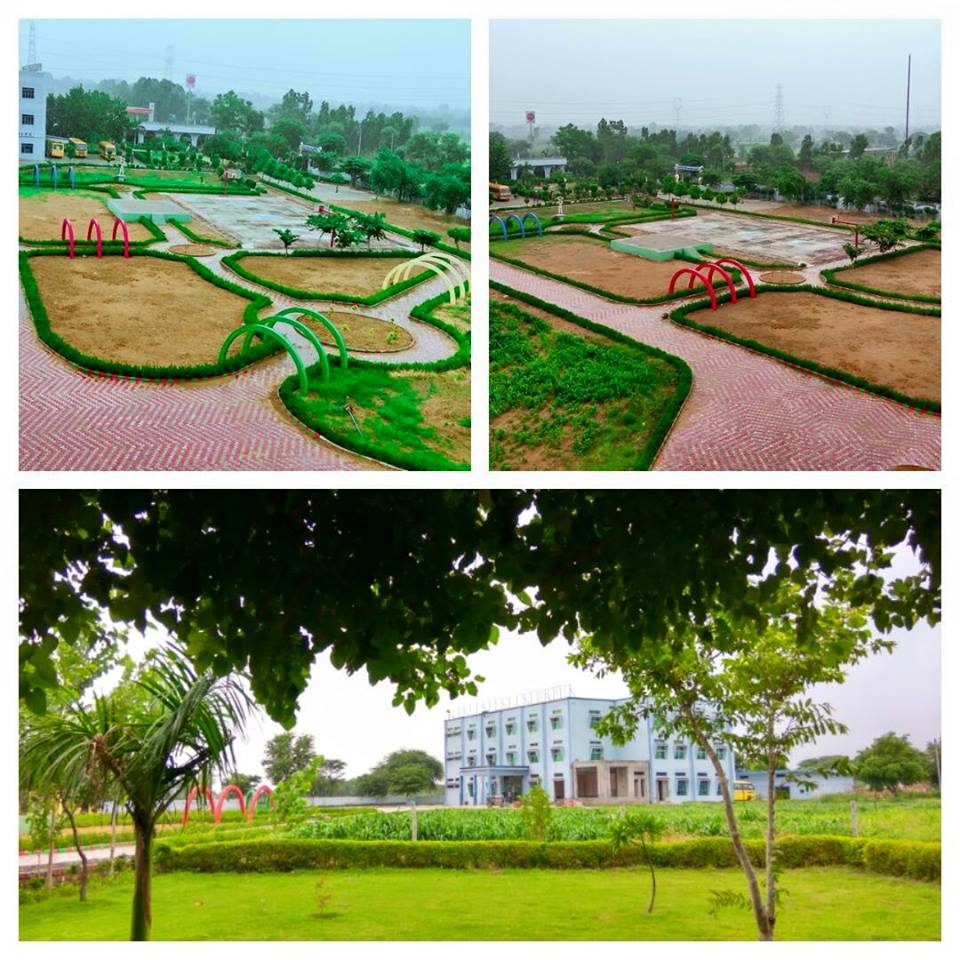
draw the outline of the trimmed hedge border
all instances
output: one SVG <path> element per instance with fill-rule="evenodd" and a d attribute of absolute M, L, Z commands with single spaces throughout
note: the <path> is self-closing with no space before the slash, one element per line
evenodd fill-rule
<path fill-rule="evenodd" d="M 566 224 L 599 224 L 604 229 L 632 223 L 648 223 L 671 219 L 669 208 L 665 211 L 658 209 L 652 215 L 644 216 L 639 211 L 605 219 L 598 219 L 587 213 L 577 213 L 557 219 L 556 215 L 545 217 L 540 224 L 544 230 L 554 227 L 561 227 Z M 502 232 L 495 224 L 488 224 L 490 242 L 503 241 Z M 512 221 L 508 227 L 508 239 L 521 238 L 519 229 Z M 676 209 L 675 216 L 683 218 L 697 216 L 696 211 Z M 577 231 L 561 231 L 557 230 L 553 232 L 572 233 L 576 235 Z M 533 212 L 532 208 L 526 212 Z"/>
<path fill-rule="evenodd" d="M 151 235 L 151 239 L 137 240 L 130 241 L 129 248 L 145 248 L 154 243 L 167 240 L 166 235 L 150 220 L 139 221 Z M 68 245 L 68 241 L 54 238 L 42 240 L 29 239 L 19 236 L 19 243 L 36 247 L 54 247 L 66 250 Z M 77 240 L 74 245 L 75 251 L 82 254 L 96 250 L 97 245 L 96 241 Z M 124 246 L 123 240 L 103 240 L 102 245 L 103 250 L 109 252 L 122 251 Z"/>
<path fill-rule="evenodd" d="M 313 436 L 379 462 L 409 470 L 423 469 L 414 457 L 396 457 L 390 460 L 384 459 L 383 451 L 354 432 L 340 432 L 324 422 L 317 424 L 307 418 L 297 392 L 298 380 L 291 374 L 279 387 L 278 394 L 287 411 Z M 349 362 L 350 367 L 373 367 L 390 370 L 414 370 L 442 372 L 470 365 L 471 337 L 432 314 L 434 309 L 448 302 L 448 295 L 441 294 L 413 308 L 410 312 L 411 317 L 438 328 L 454 339 L 458 346 L 457 352 L 447 358 L 435 362 L 384 363 L 351 356 Z M 339 368 L 339 354 L 333 354 L 328 357 L 331 368 Z M 317 370 L 319 365 L 313 364 L 308 369 L 308 375 Z M 469 462 L 457 469 L 470 470 Z"/>
<path fill-rule="evenodd" d="M 837 275 L 870 264 L 884 261 L 915 253 L 921 250 L 941 250 L 940 243 L 923 243 L 877 255 L 855 262 L 847 266 L 822 270 L 821 274 L 826 282 L 839 287 L 886 298 L 923 303 L 940 304 L 942 298 L 924 294 L 911 294 L 882 290 L 848 280 L 838 279 Z"/>
<path fill-rule="evenodd" d="M 296 250 L 291 253 L 240 251 L 223 258 L 221 262 L 239 276 L 295 299 L 302 300 L 325 300 L 337 302 L 354 303 L 370 306 L 391 298 L 433 277 L 433 272 L 425 271 L 364 297 L 337 292 L 330 293 L 305 290 L 260 277 L 243 267 L 239 261 L 247 257 L 285 257 L 345 259 L 356 258 L 413 259 L 409 250 L 371 250 L 349 251 L 317 250 Z"/>
<path fill-rule="evenodd" d="M 640 299 L 617 294 L 583 282 L 530 265 L 526 262 L 494 252 L 492 244 L 489 253 L 490 258 L 499 260 L 521 269 L 586 291 L 615 302 L 641 306 L 654 306 L 697 295 L 689 289 L 680 289 L 657 298 Z M 563 233 L 554 233 L 549 236 L 564 235 L 585 236 L 609 246 L 609 239 L 593 233 L 576 231 L 567 231 Z M 672 258 L 686 263 L 703 264 L 709 261 L 693 259 L 679 252 Z M 736 269 L 730 271 L 735 285 L 739 284 L 743 278 Z M 726 288 L 715 286 L 715 291 Z M 718 302 L 721 295 L 717 292 Z"/>
<path fill-rule="evenodd" d="M 647 355 L 667 362 L 676 369 L 678 380 L 674 396 L 666 405 L 639 454 L 637 470 L 648 470 L 653 467 L 685 403 L 693 384 L 693 374 L 688 364 L 681 358 L 636 340 L 618 331 L 587 319 L 537 297 L 512 288 L 504 284 L 491 280 L 490 287 L 515 299 L 543 310 L 620 344 L 627 345 Z"/>
<path fill-rule="evenodd" d="M 196 243 L 231 249 L 242 245 L 224 240 L 202 237 L 193 231 L 186 223 L 179 221 L 174 221 L 174 226 L 182 232 L 187 238 Z"/>
<path fill-rule="evenodd" d="M 540 842 L 526 841 L 369 841 L 266 839 L 172 846 L 158 839 L 154 854 L 157 871 L 264 873 L 314 869 L 361 869 L 383 867 L 460 869 L 516 868 L 525 869 L 600 869 L 643 865 L 645 861 L 639 846 L 627 845 L 614 855 L 609 841 Z M 881 874 L 939 883 L 941 873 L 941 844 L 831 836 L 808 837 L 785 836 L 776 841 L 777 864 L 788 869 L 825 866 L 846 866 Z M 687 869 L 734 868 L 738 865 L 730 840 L 724 836 L 647 844 L 653 863 L 658 867 Z M 764 842 L 758 839 L 744 841 L 752 862 L 759 867 L 763 862 Z"/>
<path fill-rule="evenodd" d="M 914 410 L 940 416 L 941 402 L 911 397 L 885 385 L 877 384 L 849 372 L 830 367 L 813 360 L 797 357 L 779 349 L 748 338 L 739 337 L 722 328 L 696 322 L 687 315 L 710 306 L 710 299 L 701 299 L 676 309 L 669 315 L 672 321 L 712 337 L 736 344 L 837 383 L 852 387 L 866 393 L 890 400 Z M 903 304 L 893 304 L 869 299 L 840 291 L 805 284 L 785 288 L 777 285 L 757 284 L 756 294 L 766 293 L 777 294 L 810 293 L 865 306 L 897 312 L 940 317 L 940 310 Z M 717 296 L 718 304 L 730 302 L 729 291 Z"/>
<path fill-rule="evenodd" d="M 47 312 L 29 264 L 31 258 L 37 256 L 65 256 L 66 246 L 58 250 L 49 248 L 19 252 L 20 278 L 38 336 L 49 347 L 73 365 L 85 371 L 114 378 L 142 381 L 166 381 L 212 379 L 236 372 L 281 350 L 280 345 L 261 343 L 255 346 L 243 357 L 235 353 L 222 364 L 215 363 L 180 366 L 157 366 L 113 361 L 85 354 L 78 350 L 51 329 Z M 273 303 L 270 299 L 222 279 L 193 258 L 145 248 L 131 249 L 131 256 L 147 256 L 185 263 L 204 280 L 250 301 L 243 311 L 243 323 L 255 323 L 261 310 Z"/>

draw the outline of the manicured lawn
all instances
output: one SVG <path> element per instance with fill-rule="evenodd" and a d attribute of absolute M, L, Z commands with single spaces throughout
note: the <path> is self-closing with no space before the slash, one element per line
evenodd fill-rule
<path fill-rule="evenodd" d="M 658 895 L 654 914 L 645 914 L 650 881 L 644 870 L 572 871 L 510 870 L 501 871 L 381 870 L 283 874 L 169 874 L 154 878 L 154 939 L 269 940 L 531 940 L 756 939 L 748 912 L 730 907 L 711 917 L 707 898 L 714 889 L 745 890 L 739 871 L 692 870 L 658 870 Z M 779 939 L 855 940 L 936 939 L 940 936 L 940 886 L 867 874 L 848 869 L 821 868 L 786 871 L 781 882 L 786 891 L 777 930 Z M 72 887 L 43 902 L 20 907 L 20 939 L 117 940 L 128 937 L 131 881 L 126 877 L 113 883 L 92 886 L 89 902 L 80 904 Z M 322 915 L 318 915 L 318 890 L 330 898 Z"/>

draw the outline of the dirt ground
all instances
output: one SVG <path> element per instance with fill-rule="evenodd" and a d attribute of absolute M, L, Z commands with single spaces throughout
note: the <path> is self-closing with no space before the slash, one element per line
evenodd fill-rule
<path fill-rule="evenodd" d="M 180 365 L 214 363 L 226 335 L 242 323 L 247 300 L 203 280 L 185 264 L 143 256 L 125 260 L 121 257 L 81 257 L 71 261 L 64 257 L 35 257 L 30 262 L 50 319 L 51 328 L 77 349 L 100 358 L 130 363 L 157 365 Z"/>
<path fill-rule="evenodd" d="M 933 249 L 922 249 L 915 252 L 883 261 L 854 267 L 839 274 L 838 279 L 868 286 L 880 290 L 911 295 L 941 296 L 941 251 Z"/>
<path fill-rule="evenodd" d="M 799 293 L 769 293 L 721 306 L 718 311 L 698 310 L 689 315 L 694 321 L 723 329 L 731 333 L 867 379 L 920 399 L 940 400 L 940 318 L 857 305 L 815 294 Z"/>
<path fill-rule="evenodd" d="M 340 200 L 334 196 L 328 201 L 338 206 L 364 213 L 384 212 L 387 221 L 408 230 L 425 229 L 439 232 L 447 242 L 452 242 L 445 234 L 446 230 L 456 226 L 470 226 L 469 222 L 439 211 L 433 211 L 417 204 L 401 203 L 392 198 L 382 197 L 372 201 Z"/>
<path fill-rule="evenodd" d="M 213 248 L 205 245 L 194 243 L 184 243 L 182 244 L 172 245 L 167 249 L 171 252 L 189 256 L 200 257 L 213 256 L 217 251 Z"/>
<path fill-rule="evenodd" d="M 415 339 L 406 329 L 388 321 L 347 311 L 327 311 L 326 315 L 338 329 L 346 344 L 348 349 L 362 351 L 403 350 L 413 345 Z M 323 324 L 307 315 L 303 315 L 298 318 L 312 330 L 325 345 L 336 346 L 336 342 L 330 332 Z M 391 333 L 396 335 L 393 339 L 388 339 Z"/>
<path fill-rule="evenodd" d="M 469 296 L 468 299 L 454 304 L 443 304 L 432 310 L 433 315 L 464 333 L 468 332 L 471 328 L 471 306 Z"/>
<path fill-rule="evenodd" d="M 528 264 L 620 295 L 642 299 L 653 299 L 667 294 L 671 277 L 682 267 L 692 265 L 682 261 L 655 261 L 613 250 L 597 242 L 578 237 L 566 238 L 548 236 L 523 240 L 499 241 L 491 245 L 495 251 Z M 688 277 L 684 276 L 678 282 L 678 288 L 686 289 Z M 693 290 L 703 285 L 698 280 Z"/>
<path fill-rule="evenodd" d="M 458 422 L 471 416 L 471 387 L 469 369 L 459 368 L 439 373 L 428 371 L 396 371 L 394 375 L 409 381 L 424 399 L 420 408 L 426 425 L 434 428 L 443 439 L 441 443 L 434 442 L 432 446 L 450 460 L 459 463 L 469 463 L 471 456 L 471 428 Z"/>
<path fill-rule="evenodd" d="M 752 209 L 756 206 L 756 212 L 761 212 L 768 215 L 793 217 L 812 220 L 818 220 L 829 223 L 834 216 L 838 217 L 843 220 L 855 223 L 868 224 L 883 219 L 891 219 L 892 214 L 871 214 L 848 210 L 840 210 L 830 207 L 815 205 L 779 204 L 769 204 L 758 202 L 754 205 L 745 205 L 744 209 Z M 928 222 L 929 218 L 907 218 L 910 223 L 918 226 Z"/>
<path fill-rule="evenodd" d="M 804 274 L 782 270 L 774 270 L 760 274 L 758 278 L 760 282 L 770 284 L 785 285 L 802 284 L 805 279 Z"/>
<path fill-rule="evenodd" d="M 315 293 L 340 293 L 362 297 L 370 296 L 380 290 L 389 271 L 405 262 L 405 258 L 355 257 L 357 258 L 262 256 L 252 255 L 240 259 L 240 265 L 247 271 L 268 280 Z"/>
<path fill-rule="evenodd" d="M 19 199 L 19 235 L 30 240 L 60 239 L 62 221 L 65 217 L 72 220 L 77 241 L 85 240 L 89 219 L 94 218 L 100 223 L 105 241 L 109 242 L 115 218 L 108 210 L 104 201 L 91 196 L 75 195 L 66 191 L 56 193 L 42 193 Z M 152 235 L 141 223 L 129 223 L 128 228 L 130 241 L 151 239 Z M 118 239 L 122 239 L 122 232 L 118 230 Z"/>

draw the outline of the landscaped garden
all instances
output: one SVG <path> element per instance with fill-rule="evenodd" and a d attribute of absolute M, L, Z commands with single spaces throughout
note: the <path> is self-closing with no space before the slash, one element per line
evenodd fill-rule
<path fill-rule="evenodd" d="M 856 291 L 891 298 L 939 303 L 941 298 L 941 252 L 939 247 L 927 246 L 915 246 L 858 260 L 849 266 L 824 272 L 831 285 L 848 288 Z"/>

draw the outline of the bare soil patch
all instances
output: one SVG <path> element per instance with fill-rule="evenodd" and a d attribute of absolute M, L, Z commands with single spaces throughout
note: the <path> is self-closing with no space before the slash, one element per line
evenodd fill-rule
<path fill-rule="evenodd" d="M 93 218 L 98 219 L 105 240 L 109 242 L 115 218 L 108 210 L 104 201 L 90 196 L 79 196 L 66 191 L 58 191 L 55 195 L 47 192 L 19 198 L 19 235 L 29 240 L 60 240 L 62 219 L 68 218 L 72 221 L 77 241 L 85 241 L 88 222 Z M 130 241 L 152 239 L 152 235 L 141 223 L 128 223 Z M 118 239 L 122 239 L 122 232 L 118 230 Z"/>
<path fill-rule="evenodd" d="M 408 349 L 415 342 L 413 336 L 404 328 L 387 320 L 348 311 L 327 311 L 326 315 L 338 329 L 345 342 L 348 349 L 362 351 L 397 351 Z M 336 346 L 336 342 L 327 327 L 308 315 L 303 315 L 298 318 L 314 332 L 323 343 L 329 346 Z"/>
<path fill-rule="evenodd" d="M 30 260 L 53 330 L 80 351 L 99 358 L 135 364 L 162 365 L 189 365 L 215 362 L 226 335 L 242 323 L 247 300 L 203 280 L 185 263 L 140 256 L 127 259 L 113 257 L 80 257 L 74 260 L 63 257 L 38 257 Z"/>
<path fill-rule="evenodd" d="M 419 407 L 426 425 L 435 429 L 439 438 L 432 445 L 447 458 L 457 463 L 469 463 L 471 455 L 471 428 L 460 423 L 471 416 L 471 389 L 469 372 L 465 367 L 442 372 L 420 371 L 396 371 L 395 376 L 408 380 L 424 399 Z"/>
<path fill-rule="evenodd" d="M 803 274 L 790 271 L 779 270 L 775 270 L 760 274 L 759 280 L 764 283 L 780 285 L 791 285 L 804 283 L 805 278 Z"/>
<path fill-rule="evenodd" d="M 845 270 L 838 274 L 838 279 L 864 285 L 879 290 L 910 295 L 941 296 L 941 251 L 934 249 L 922 249 L 911 253 L 874 263 L 861 265 Z"/>
<path fill-rule="evenodd" d="M 834 216 L 846 221 L 863 224 L 869 224 L 882 219 L 892 219 L 892 214 L 871 214 L 848 210 L 843 210 L 817 205 L 777 204 L 772 206 L 758 207 L 754 212 L 775 216 L 784 216 L 805 219 L 822 221 L 829 224 Z M 926 218 L 906 218 L 909 223 L 918 226 L 930 221 Z"/>
<path fill-rule="evenodd" d="M 366 297 L 379 291 L 388 272 L 405 262 L 406 258 L 382 257 L 323 257 L 265 256 L 251 255 L 240 260 L 240 265 L 247 271 L 265 279 L 291 287 L 320 294 L 337 293 Z"/>
<path fill-rule="evenodd" d="M 940 318 L 858 305 L 811 293 L 769 293 L 723 306 L 717 311 L 698 310 L 688 315 L 696 322 L 723 329 L 733 334 L 860 377 L 920 399 L 940 401 Z"/>
<path fill-rule="evenodd" d="M 194 243 L 184 243 L 173 245 L 168 248 L 170 252 L 197 257 L 205 257 L 215 255 L 216 249 L 202 244 Z"/>
<path fill-rule="evenodd" d="M 347 200 L 340 201 L 335 195 L 329 202 L 337 206 L 367 214 L 383 212 L 388 222 L 408 230 L 425 229 L 439 232 L 445 240 L 452 243 L 444 232 L 454 226 L 470 226 L 469 222 L 439 211 L 434 211 L 417 204 L 400 203 L 394 199 L 383 197 L 371 201 Z"/>
<path fill-rule="evenodd" d="M 619 295 L 641 299 L 651 299 L 667 295 L 671 277 L 682 267 L 692 265 L 682 261 L 655 261 L 613 250 L 607 246 L 585 238 L 547 236 L 522 240 L 499 241 L 492 245 L 494 250 L 519 261 Z M 691 292 L 695 292 L 704 286 L 697 280 Z M 683 277 L 678 288 L 686 289 L 687 278 Z"/>

